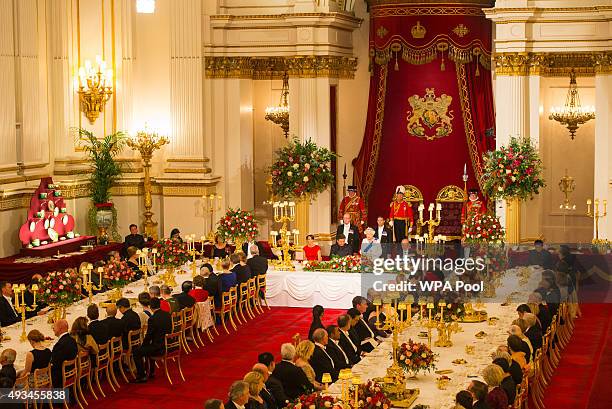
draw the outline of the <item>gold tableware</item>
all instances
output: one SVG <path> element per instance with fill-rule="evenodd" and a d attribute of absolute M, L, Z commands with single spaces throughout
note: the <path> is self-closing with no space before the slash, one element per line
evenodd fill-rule
<path fill-rule="evenodd" d="M 467 363 L 468 362 L 464 359 L 460 358 L 458 359 L 456 359 L 452 361 L 452 364 L 458 365 L 462 365 Z"/>
<path fill-rule="evenodd" d="M 454 372 L 452 369 L 441 369 L 443 370 L 439 370 L 435 371 L 435 374 L 441 375 L 445 375 L 450 374 Z"/>
<path fill-rule="evenodd" d="M 450 378 L 446 376 L 442 376 L 436 379 L 438 389 L 443 390 L 445 390 L 447 387 L 450 381 Z"/>
<path fill-rule="evenodd" d="M 475 335 L 476 338 L 481 339 L 487 336 L 487 334 L 483 331 L 481 331 L 476 334 Z"/>
<path fill-rule="evenodd" d="M 466 354 L 471 355 L 473 355 L 475 352 L 475 346 L 473 345 L 467 345 L 466 344 L 465 349 Z"/>

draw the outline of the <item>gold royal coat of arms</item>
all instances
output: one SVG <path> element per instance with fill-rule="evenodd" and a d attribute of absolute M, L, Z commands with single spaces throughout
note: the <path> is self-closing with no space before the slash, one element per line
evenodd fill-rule
<path fill-rule="evenodd" d="M 412 109 L 407 111 L 407 118 L 408 122 L 407 127 L 409 134 L 425 139 L 429 141 L 449 135 L 452 131 L 452 124 L 451 122 L 454 118 L 452 111 L 449 107 L 452 101 L 452 97 L 446 94 L 436 97 L 434 88 L 426 88 L 424 97 L 415 94 L 407 99 Z"/>

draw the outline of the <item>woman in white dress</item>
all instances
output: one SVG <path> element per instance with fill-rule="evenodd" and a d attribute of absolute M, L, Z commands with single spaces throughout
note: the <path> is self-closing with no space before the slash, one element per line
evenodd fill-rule
<path fill-rule="evenodd" d="M 364 232 L 366 237 L 362 240 L 361 249 L 361 255 L 362 259 L 365 259 L 371 263 L 373 263 L 375 259 L 382 257 L 382 248 L 380 242 L 374 236 L 375 232 L 373 228 L 367 227 Z"/>

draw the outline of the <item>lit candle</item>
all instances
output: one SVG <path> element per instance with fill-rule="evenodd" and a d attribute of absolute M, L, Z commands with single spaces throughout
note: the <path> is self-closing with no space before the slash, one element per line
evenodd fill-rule
<path fill-rule="evenodd" d="M 13 284 L 12 288 L 14 293 L 15 299 L 15 303 L 14 307 L 18 307 L 19 305 L 19 295 L 18 297 L 19 289 L 19 285 L 17 284 Z"/>
<path fill-rule="evenodd" d="M 33 284 L 31 288 L 31 289 L 33 293 L 33 305 L 35 306 L 37 305 L 36 301 L 37 293 L 39 290 L 38 284 Z"/>
<path fill-rule="evenodd" d="M 104 271 L 103 267 L 98 267 L 99 281 L 99 286 L 101 289 L 102 285 L 103 271 Z"/>
<path fill-rule="evenodd" d="M 587 214 L 590 215 L 591 213 L 591 199 L 587 199 Z"/>
<path fill-rule="evenodd" d="M 607 214 L 607 200 L 603 200 L 603 212 L 604 214 L 602 215 L 606 216 Z"/>
<path fill-rule="evenodd" d="M 427 307 L 429 314 L 429 322 L 431 322 L 432 318 L 432 311 L 434 307 L 434 305 L 433 303 L 429 303 L 428 302 Z"/>
<path fill-rule="evenodd" d="M 467 175 L 467 165 L 468 164 L 464 163 L 464 167 L 463 174 L 466 175 Z"/>
<path fill-rule="evenodd" d="M 20 291 L 22 295 L 22 306 L 24 306 L 24 308 L 26 304 L 25 301 L 25 292 L 26 288 L 25 284 L 22 283 L 20 286 Z"/>

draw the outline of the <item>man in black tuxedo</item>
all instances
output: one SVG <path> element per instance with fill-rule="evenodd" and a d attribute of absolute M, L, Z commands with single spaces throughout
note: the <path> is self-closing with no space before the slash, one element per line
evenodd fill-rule
<path fill-rule="evenodd" d="M 348 356 L 339 345 L 340 335 L 340 331 L 337 325 L 329 325 L 326 329 L 328 336 L 328 343 L 326 346 L 326 352 L 331 356 L 334 361 L 335 368 L 338 372 L 342 369 L 349 368 L 351 367 L 351 362 Z"/>
<path fill-rule="evenodd" d="M 128 349 L 128 335 L 130 331 L 137 330 L 141 329 L 141 321 L 139 315 L 134 311 L 131 308 L 129 300 L 126 298 L 120 298 L 116 303 L 117 308 L 122 315 L 121 321 L 122 327 L 123 335 L 122 341 L 124 350 Z"/>
<path fill-rule="evenodd" d="M 361 349 L 358 343 L 356 344 L 351 337 L 349 332 L 351 328 L 351 319 L 349 315 L 345 314 L 338 317 L 337 321 L 340 332 L 339 345 L 349 359 L 351 365 L 358 363 L 361 359 Z"/>
<path fill-rule="evenodd" d="M 486 399 L 488 392 L 488 386 L 487 384 L 477 380 L 472 380 L 468 387 L 468 391 L 472 394 L 474 400 L 472 408 L 477 409 L 490 409 L 489 405 L 486 403 Z"/>
<path fill-rule="evenodd" d="M 236 274 L 236 279 L 238 287 L 243 283 L 246 283 L 251 277 L 251 270 L 247 263 L 246 255 L 243 253 L 234 253 L 230 256 L 230 260 L 234 266 L 230 270 Z"/>
<path fill-rule="evenodd" d="M 200 273 L 205 277 L 205 281 L 203 289 L 207 291 L 209 295 L 209 297 L 213 297 L 215 304 L 217 307 L 221 305 L 221 297 L 222 293 L 221 280 L 220 276 L 212 272 L 208 272 L 204 270 Z"/>
<path fill-rule="evenodd" d="M 193 307 L 195 304 L 195 299 L 187 293 L 193 289 L 193 282 L 188 280 L 189 281 L 184 281 L 181 285 L 182 292 L 173 296 L 178 302 L 180 310 Z"/>
<path fill-rule="evenodd" d="M 383 257 L 391 258 L 393 247 L 393 230 L 387 226 L 384 217 L 378 215 L 377 220 L 377 225 L 375 229 L 374 237 L 380 242 L 383 250 Z"/>
<path fill-rule="evenodd" d="M 357 226 L 351 223 L 351 218 L 350 214 L 346 213 L 343 216 L 343 222 L 337 226 L 336 238 L 341 234 L 344 235 L 348 244 L 351 248 L 353 254 L 358 254 L 360 249 L 361 242 L 359 232 Z"/>
<path fill-rule="evenodd" d="M 133 352 L 134 359 L 137 370 L 137 378 L 134 382 L 139 383 L 143 383 L 147 381 L 147 376 L 145 373 L 145 359 L 151 356 L 158 356 L 163 354 L 165 346 L 165 335 L 172 332 L 172 319 L 170 313 L 164 311 L 160 309 L 160 298 L 151 299 L 150 307 L 154 314 L 149 318 L 148 323 L 147 332 L 145 336 L 141 347 L 135 349 Z M 151 376 L 153 375 L 154 365 L 151 365 Z"/>
<path fill-rule="evenodd" d="M 99 321 L 99 307 L 95 304 L 90 304 L 87 309 L 87 316 L 90 321 L 88 325 L 88 329 L 90 333 L 98 345 L 105 344 L 109 339 L 108 329 L 105 324 L 101 321 Z"/>
<path fill-rule="evenodd" d="M 368 309 L 368 302 L 366 298 L 362 296 L 357 296 L 352 299 L 353 309 L 349 309 L 348 313 L 353 319 L 357 320 L 354 327 L 354 330 L 358 337 L 364 351 L 369 352 L 380 343 L 376 339 L 376 335 L 363 317 Z"/>
<path fill-rule="evenodd" d="M 350 245 L 346 243 L 346 238 L 343 233 L 336 236 L 336 243 L 331 246 L 330 253 L 330 257 L 344 257 L 349 256 L 353 254 L 353 249 Z"/>
<path fill-rule="evenodd" d="M 20 319 L 17 313 L 14 308 L 13 303 L 13 292 L 11 284 L 5 281 L 0 281 L 0 289 L 1 293 L 0 300 L 0 325 L 3 327 L 11 325 L 19 321 Z"/>
<path fill-rule="evenodd" d="M 245 409 L 246 405 L 249 400 L 249 384 L 243 381 L 236 381 L 230 386 L 229 395 L 229 400 L 225 405 L 225 409 Z"/>
<path fill-rule="evenodd" d="M 295 399 L 301 395 L 309 393 L 314 390 L 314 387 L 307 377 L 304 371 L 293 363 L 293 360 L 295 356 L 295 348 L 291 343 L 286 343 L 281 346 L 281 356 L 282 360 L 276 366 L 273 372 L 273 376 L 280 380 L 282 384 L 287 397 L 291 400 Z"/>
<path fill-rule="evenodd" d="M 528 326 L 527 330 L 525 331 L 525 335 L 529 340 L 532 346 L 533 350 L 533 356 L 535 356 L 537 350 L 541 348 L 543 343 L 543 335 L 542 330 L 538 323 L 535 315 L 531 313 L 524 313 L 523 318 Z"/>
<path fill-rule="evenodd" d="M 252 276 L 254 277 L 260 275 L 266 275 L 268 268 L 268 260 L 264 257 L 260 255 L 261 253 L 259 247 L 255 247 L 251 246 L 251 251 L 252 257 L 247 260 L 247 265 L 250 267 Z"/>
<path fill-rule="evenodd" d="M 551 269 L 554 267 L 553 258 L 548 250 L 544 249 L 544 245 L 543 241 L 538 239 L 534 243 L 534 250 L 529 250 L 528 263 L 529 266 L 533 265 L 537 265 L 542 267 L 545 269 Z"/>
<path fill-rule="evenodd" d="M 116 305 L 107 305 L 106 310 L 107 317 L 101 322 L 106 326 L 108 333 L 108 338 L 121 337 L 123 334 L 123 326 L 122 321 L 116 318 L 117 310 Z"/>
<path fill-rule="evenodd" d="M 328 335 L 325 329 L 320 328 L 313 331 L 313 340 L 315 344 L 315 349 L 309 361 L 315 373 L 315 378 L 318 382 L 322 382 L 322 375 L 326 373 L 330 374 L 333 383 L 338 379 L 339 370 L 335 369 L 335 363 L 333 359 L 327 351 L 328 339 Z"/>
<path fill-rule="evenodd" d="M 124 244 L 125 250 L 129 247 L 133 246 L 139 249 L 144 248 L 145 244 L 144 237 L 138 233 L 138 228 L 136 224 L 132 224 L 129 226 L 130 234 L 125 237 Z"/>
<path fill-rule="evenodd" d="M 62 388 L 62 364 L 66 361 L 71 360 L 76 358 L 78 351 L 78 347 L 76 341 L 68 334 L 68 322 L 63 319 L 54 322 L 53 329 L 54 333 L 57 338 L 57 341 L 52 350 L 51 361 L 52 366 L 51 368 L 52 384 L 54 388 Z"/>
<path fill-rule="evenodd" d="M 266 365 L 262 363 L 258 363 L 253 366 L 252 371 L 259 373 L 263 376 L 264 380 L 264 386 L 259 395 L 266 404 L 267 409 L 283 409 L 277 403 L 273 393 L 269 389 L 267 385 L 268 381 L 270 377 L 270 374 Z"/>
<path fill-rule="evenodd" d="M 262 364 L 266 367 L 269 376 L 265 382 L 266 387 L 270 392 L 273 396 L 279 408 L 284 408 L 289 399 L 285 393 L 283 385 L 281 381 L 272 374 L 276 366 L 273 354 L 269 352 L 265 352 L 258 355 L 258 363 Z"/>

